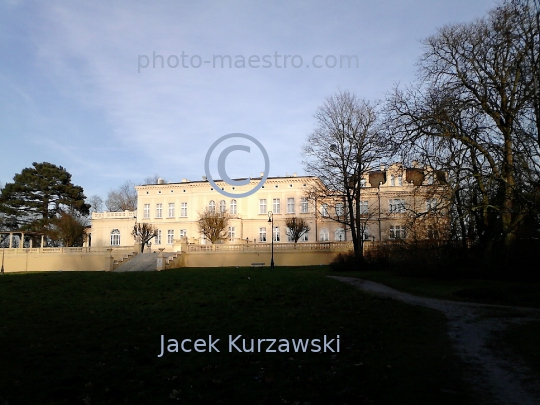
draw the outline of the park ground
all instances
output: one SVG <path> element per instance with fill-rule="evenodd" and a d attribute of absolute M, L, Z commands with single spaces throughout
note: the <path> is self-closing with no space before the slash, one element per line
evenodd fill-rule
<path fill-rule="evenodd" d="M 350 285 L 331 279 L 326 275 L 343 275 L 375 280 L 412 294 L 453 300 L 540 307 L 539 284 L 468 280 L 437 280 L 402 277 L 389 272 L 356 272 L 334 273 L 320 266 L 298 268 L 278 267 L 273 272 L 266 268 L 231 268 L 185 269 L 144 273 L 64 272 L 40 274 L 6 274 L 0 278 L 0 405 L 33 404 L 167 404 L 171 403 L 214 404 L 488 404 L 492 398 L 482 396 L 467 377 L 467 367 L 455 352 L 447 332 L 446 317 L 440 312 L 365 293 Z M 246 338 L 305 339 L 340 336 L 340 351 L 321 353 L 228 353 L 228 335 Z M 537 348 L 538 322 L 513 326 L 491 342 L 494 347 L 511 351 L 524 360 L 532 370 L 540 371 L 540 355 Z M 220 338 L 219 353 L 166 353 L 159 358 L 161 334 L 174 339 Z"/>

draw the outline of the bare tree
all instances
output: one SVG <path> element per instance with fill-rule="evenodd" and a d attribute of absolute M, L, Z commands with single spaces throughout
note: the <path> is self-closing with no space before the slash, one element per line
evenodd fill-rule
<path fill-rule="evenodd" d="M 226 211 L 218 211 L 207 208 L 199 214 L 198 225 L 200 233 L 203 235 L 214 244 L 223 239 L 227 238 L 228 234 L 228 227 L 230 216 Z"/>
<path fill-rule="evenodd" d="M 108 210 L 113 212 L 118 211 L 126 211 L 124 210 L 135 211 L 137 208 L 137 192 L 134 185 L 131 181 L 127 181 L 115 190 L 111 190 L 108 194 L 108 199 L 104 202 Z"/>
<path fill-rule="evenodd" d="M 132 231 L 132 235 L 141 245 L 141 253 L 143 253 L 145 245 L 153 238 L 158 235 L 158 229 L 152 225 L 147 223 L 136 223 Z"/>
<path fill-rule="evenodd" d="M 535 89 L 530 58 L 532 42 L 522 41 L 520 34 L 522 21 L 520 14 L 506 4 L 489 13 L 487 17 L 472 23 L 446 26 L 425 41 L 426 50 L 420 64 L 422 84 L 406 91 L 396 91 L 389 101 L 389 127 L 398 145 L 444 164 L 443 168 L 450 173 L 454 201 L 458 206 L 462 234 L 476 234 L 488 247 L 500 240 L 507 250 L 514 244 L 519 227 L 523 225 L 527 211 L 538 184 L 539 145 L 535 137 L 525 130 L 533 101 Z"/>
<path fill-rule="evenodd" d="M 526 133 L 535 138 L 540 147 L 540 0 L 505 0 L 502 9 L 514 15 L 516 19 L 516 23 L 515 28 L 512 33 L 513 37 L 513 41 L 517 42 L 524 50 L 526 55 L 525 67 L 522 71 L 522 80 L 530 88 L 531 98 L 530 109 L 523 114 L 523 118 L 517 123 L 526 125 L 521 125 L 521 129 Z"/>
<path fill-rule="evenodd" d="M 158 184 L 158 180 L 161 178 L 158 174 L 154 174 L 154 175 L 146 177 L 143 181 L 141 185 L 147 185 Z"/>
<path fill-rule="evenodd" d="M 90 205 L 90 215 L 94 212 L 101 212 L 103 209 L 103 201 L 101 197 L 97 195 L 94 195 L 90 197 L 85 201 Z"/>
<path fill-rule="evenodd" d="M 302 236 L 310 231 L 310 227 L 307 222 L 304 218 L 295 217 L 291 217 L 286 219 L 287 234 L 288 238 L 296 244 Z"/>
<path fill-rule="evenodd" d="M 388 150 L 383 147 L 384 143 L 379 127 L 377 106 L 346 91 L 341 91 L 325 100 L 316 113 L 317 128 L 309 137 L 303 149 L 304 163 L 307 172 L 318 177 L 323 183 L 309 191 L 310 199 L 326 203 L 325 216 L 343 224 L 350 230 L 353 242 L 355 255 L 363 256 L 362 222 L 360 212 L 361 191 L 364 185 L 361 178 L 378 164 Z"/>

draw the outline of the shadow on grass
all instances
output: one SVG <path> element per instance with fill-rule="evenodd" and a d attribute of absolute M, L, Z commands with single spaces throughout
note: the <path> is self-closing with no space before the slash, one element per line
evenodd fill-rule
<path fill-rule="evenodd" d="M 467 388 L 461 381 L 461 366 L 453 355 L 445 330 L 445 320 L 442 314 L 361 293 L 353 287 L 324 277 L 326 269 L 316 268 L 238 269 L 188 269 L 146 273 L 70 273 L 7 275 L 0 278 L 0 365 L 0 403 L 19 404 L 94 404 L 134 403 L 139 404 L 195 403 L 250 404 L 301 403 L 322 404 L 462 404 L 471 402 Z M 340 353 L 228 353 L 228 335 L 259 339 L 310 339 L 340 336 Z M 159 359 L 161 334 L 167 339 L 221 339 L 218 353 L 167 353 Z"/>

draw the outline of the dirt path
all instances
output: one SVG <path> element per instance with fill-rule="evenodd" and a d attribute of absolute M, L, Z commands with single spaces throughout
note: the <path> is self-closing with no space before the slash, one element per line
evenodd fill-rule
<path fill-rule="evenodd" d="M 468 303 L 420 297 L 398 291 L 379 283 L 348 277 L 328 276 L 334 279 L 351 284 L 363 290 L 379 296 L 388 297 L 410 304 L 423 306 L 444 312 L 448 320 L 449 326 L 448 332 L 458 354 L 469 367 L 467 378 L 480 397 L 485 399 L 487 403 L 506 405 L 540 405 L 540 377 L 525 366 L 520 360 L 513 358 L 511 353 L 494 352 L 488 343 L 510 324 L 521 323 L 540 319 L 540 309 Z"/>

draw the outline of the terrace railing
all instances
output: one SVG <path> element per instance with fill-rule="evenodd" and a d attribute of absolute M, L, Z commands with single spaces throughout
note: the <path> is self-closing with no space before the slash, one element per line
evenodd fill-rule
<path fill-rule="evenodd" d="M 347 251 L 352 249 L 352 242 L 318 242 L 314 243 L 304 242 L 300 243 L 274 243 L 274 251 L 297 250 L 312 250 L 335 251 Z M 187 245 L 186 250 L 188 252 L 201 252 L 224 251 L 267 251 L 271 250 L 271 243 L 252 243 L 250 244 L 226 244 L 204 245 Z"/>
<path fill-rule="evenodd" d="M 86 253 L 100 253 L 107 252 L 110 248 L 113 251 L 133 251 L 133 246 L 118 246 L 112 247 L 63 247 L 29 248 L 10 248 L 0 249 L 0 253 L 3 249 L 5 254 L 28 254 L 47 253 L 54 254 L 63 253 L 67 254 Z"/>

